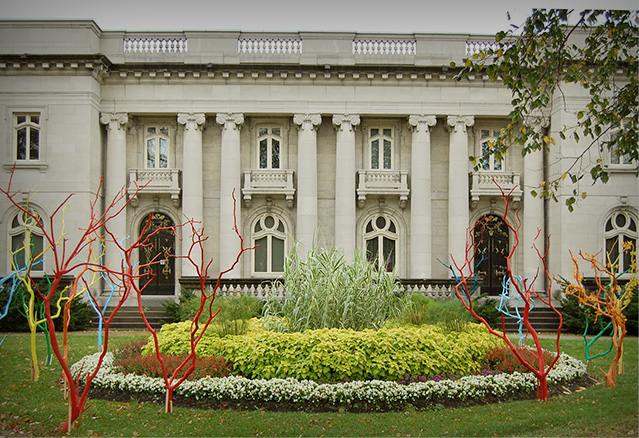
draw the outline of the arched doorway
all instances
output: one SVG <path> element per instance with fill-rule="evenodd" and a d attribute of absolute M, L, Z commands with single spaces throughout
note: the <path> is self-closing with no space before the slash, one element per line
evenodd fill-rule
<path fill-rule="evenodd" d="M 163 228 L 175 226 L 173 220 L 165 214 L 158 212 L 153 212 L 141 222 L 139 233 L 147 236 L 157 231 L 148 241 L 149 245 L 140 249 L 139 258 L 141 266 L 154 260 L 155 262 L 145 270 L 154 276 L 143 292 L 146 295 L 173 295 L 175 292 L 175 258 L 170 256 L 175 253 L 175 235 L 172 229 L 165 229 Z M 140 286 L 149 280 L 146 276 L 140 279 Z M 150 219 L 148 227 L 146 225 Z"/>
<path fill-rule="evenodd" d="M 478 246 L 475 258 L 475 270 L 482 279 L 481 292 L 493 296 L 501 294 L 503 278 L 507 273 L 507 265 L 506 258 L 509 252 L 509 242 L 508 229 L 504 220 L 499 216 L 493 214 L 489 214 L 484 216 L 477 221 L 473 231 L 474 243 Z"/>

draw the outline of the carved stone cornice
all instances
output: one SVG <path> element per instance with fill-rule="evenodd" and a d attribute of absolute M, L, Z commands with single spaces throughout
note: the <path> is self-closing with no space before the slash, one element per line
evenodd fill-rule
<path fill-rule="evenodd" d="M 461 132 L 466 132 L 468 127 L 470 127 L 474 125 L 475 120 L 474 116 L 470 115 L 463 116 L 459 115 L 449 115 L 447 118 L 447 123 L 455 133 L 461 130 Z"/>
<path fill-rule="evenodd" d="M 342 114 L 333 114 L 332 122 L 338 130 L 344 130 L 353 131 L 355 126 L 358 126 L 360 123 L 360 115 Z"/>
<path fill-rule="evenodd" d="M 177 118 L 178 124 L 184 124 L 186 130 L 194 129 L 195 130 L 202 130 L 202 129 L 206 120 L 205 114 L 201 113 L 178 113 Z"/>
<path fill-rule="evenodd" d="M 223 129 L 230 129 L 234 130 L 235 129 L 239 130 L 244 122 L 244 115 L 240 113 L 218 113 L 216 116 L 216 122 L 221 125 L 222 125 Z"/>
<path fill-rule="evenodd" d="M 295 114 L 293 118 L 293 122 L 298 125 L 298 129 L 304 129 L 307 127 L 313 130 L 317 129 L 317 127 L 322 123 L 322 119 L 320 114 Z"/>
<path fill-rule="evenodd" d="M 436 125 L 437 119 L 435 115 L 410 115 L 408 119 L 408 123 L 412 130 L 416 132 L 429 132 L 430 128 Z"/>
<path fill-rule="evenodd" d="M 535 132 L 539 133 L 550 125 L 550 117 L 541 115 L 527 115 L 524 119 L 524 125 L 528 127 L 533 129 Z"/>
<path fill-rule="evenodd" d="M 100 122 L 106 126 L 109 130 L 114 128 L 119 130 L 121 129 L 125 129 L 129 121 L 128 114 L 126 113 L 101 113 L 100 118 Z"/>

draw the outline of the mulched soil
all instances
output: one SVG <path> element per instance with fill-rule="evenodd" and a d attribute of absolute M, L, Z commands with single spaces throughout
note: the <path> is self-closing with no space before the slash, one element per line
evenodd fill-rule
<path fill-rule="evenodd" d="M 338 406 L 326 403 L 317 405 L 290 403 L 251 401 L 230 401 L 206 399 L 202 400 L 175 395 L 173 399 L 173 406 L 210 410 L 232 409 L 241 410 L 258 410 L 282 412 L 288 411 L 319 412 L 370 412 L 399 411 L 410 407 L 404 404 L 386 405 L 369 404 L 361 402 L 351 405 L 344 405 Z M 420 410 L 431 410 L 508 402 L 518 400 L 525 400 L 536 399 L 536 391 L 528 393 L 513 393 L 505 397 L 489 396 L 481 399 L 463 400 L 419 400 L 410 404 L 412 408 Z M 133 401 L 149 403 L 164 404 L 165 398 L 164 394 L 136 393 L 91 388 L 89 396 L 90 398 L 121 402 L 129 402 Z M 590 375 L 586 375 L 567 383 L 549 386 L 549 398 L 557 397 L 575 392 L 582 391 L 592 386 L 602 383 Z"/>

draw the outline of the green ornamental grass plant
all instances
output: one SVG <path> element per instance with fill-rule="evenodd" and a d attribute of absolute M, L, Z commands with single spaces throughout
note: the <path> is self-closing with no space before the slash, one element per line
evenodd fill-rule
<path fill-rule="evenodd" d="M 344 255 L 335 249 L 321 249 L 314 247 L 309 252 L 305 260 L 300 259 L 297 248 L 293 248 L 286 261 L 282 280 L 278 280 L 272 290 L 277 290 L 279 286 L 285 287 L 286 292 L 283 302 L 275 295 L 271 295 L 265 305 L 264 315 L 270 322 L 270 328 L 278 331 L 299 332 L 310 329 L 339 328 L 358 330 L 382 328 L 388 319 L 398 316 L 406 306 L 406 297 L 396 291 L 400 289 L 398 280 L 393 273 L 377 269 L 360 253 L 356 252 L 352 261 L 347 261 Z M 274 321 L 271 317 L 284 317 Z"/>

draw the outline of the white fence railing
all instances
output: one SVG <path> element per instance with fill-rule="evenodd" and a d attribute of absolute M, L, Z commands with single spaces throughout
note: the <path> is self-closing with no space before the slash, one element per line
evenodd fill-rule
<path fill-rule="evenodd" d="M 303 41 L 300 39 L 238 39 L 238 54 L 302 54 Z"/>
<path fill-rule="evenodd" d="M 186 53 L 188 50 L 188 43 L 186 38 L 123 38 L 123 45 L 124 53 L 155 54 Z"/>
<path fill-rule="evenodd" d="M 417 45 L 416 41 L 404 40 L 353 40 L 353 54 L 360 55 L 416 55 L 417 51 Z"/>
<path fill-rule="evenodd" d="M 492 50 L 493 52 L 497 52 L 500 48 L 505 50 L 511 46 L 510 44 L 505 44 L 494 42 L 470 41 L 466 41 L 466 48 L 465 52 L 467 56 L 471 56 L 488 50 Z"/>

